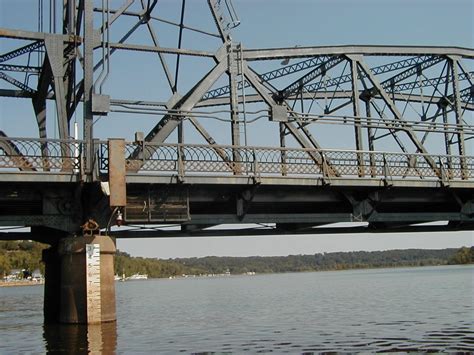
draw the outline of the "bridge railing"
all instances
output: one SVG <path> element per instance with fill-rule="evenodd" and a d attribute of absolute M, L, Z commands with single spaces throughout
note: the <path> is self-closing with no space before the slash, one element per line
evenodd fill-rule
<path fill-rule="evenodd" d="M 266 147 L 221 146 L 178 144 L 155 144 L 143 142 L 141 143 L 126 143 L 126 168 L 129 173 L 148 174 L 166 174 L 182 176 L 191 175 L 247 175 L 257 177 L 320 177 L 328 179 L 334 178 L 397 179 L 459 180 L 474 178 L 474 157 L 466 156 L 429 155 L 423 154 L 357 151 L 316 149 Z M 107 155 L 102 153 L 99 159 L 101 169 L 107 169 Z M 100 152 L 107 152 L 106 143 L 102 142 Z"/>
<path fill-rule="evenodd" d="M 245 175 L 257 178 L 264 177 L 309 177 L 330 179 L 334 178 L 385 179 L 440 180 L 444 181 L 459 180 L 472 180 L 474 176 L 474 156 L 429 155 L 423 154 L 294 148 L 221 146 L 214 145 L 156 144 L 142 142 L 126 144 L 126 168 L 128 173 L 159 175 L 175 175 L 183 177 L 191 175 L 222 176 Z M 18 171 L 80 174 L 84 165 L 85 142 L 77 140 L 32 139 L 0 137 L 0 171 Z M 106 172 L 108 165 L 108 147 L 106 141 L 96 141 L 97 165 L 99 172 Z"/>
<path fill-rule="evenodd" d="M 18 171 L 43 172 L 58 173 L 62 172 L 67 173 L 79 173 L 82 166 L 82 154 L 85 142 L 76 140 L 38 139 L 16 138 L 0 136 L 0 171 Z"/>

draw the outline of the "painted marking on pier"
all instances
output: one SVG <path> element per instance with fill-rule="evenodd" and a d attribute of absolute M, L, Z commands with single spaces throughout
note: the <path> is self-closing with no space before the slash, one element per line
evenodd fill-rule
<path fill-rule="evenodd" d="M 100 244 L 86 244 L 86 276 L 87 308 L 87 315 L 88 323 L 101 323 L 101 310 L 100 265 Z"/>

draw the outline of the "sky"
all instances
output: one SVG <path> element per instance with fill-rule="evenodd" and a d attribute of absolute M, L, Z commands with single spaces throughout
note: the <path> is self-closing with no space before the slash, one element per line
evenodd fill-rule
<path fill-rule="evenodd" d="M 403 233 L 361 234 L 301 235 L 279 236 L 256 236 L 234 237 L 189 238 L 137 239 L 117 239 L 117 248 L 134 256 L 155 257 L 166 259 L 180 257 L 229 256 L 270 256 L 305 255 L 320 253 L 342 251 L 372 251 L 398 249 L 432 249 L 455 248 L 474 245 L 474 238 L 472 232 L 431 232 L 429 233 Z"/>
<path fill-rule="evenodd" d="M 241 24 L 231 32 L 232 38 L 247 48 L 267 48 L 305 46 L 363 44 L 394 45 L 414 45 L 474 47 L 474 1 L 470 0 L 271 0 L 233 0 Z M 167 258 L 214 255 L 231 256 L 308 254 L 333 251 L 401 249 L 408 248 L 436 248 L 457 247 L 474 244 L 472 232 L 442 233 L 420 233 L 397 234 L 316 235 L 248 237 L 152 239 L 117 240 L 118 248 L 135 256 Z M 115 90 L 118 97 L 133 98 L 139 88 L 148 88 L 141 99 L 164 99 L 170 94 L 155 90 L 158 81 L 145 70 L 132 72 L 128 67 L 156 67 L 156 62 L 135 62 L 132 52 L 129 57 L 116 54 L 117 59 L 111 61 L 112 73 L 121 73 L 118 77 L 111 76 L 104 86 L 105 92 Z M 2 99 L 0 103 L 0 129 L 6 131 L 11 136 L 25 136 L 37 134 L 30 121 L 32 116 L 31 104 L 22 102 L 19 106 L 17 99 Z M 0 0 L 0 27 L 9 27 L 36 30 L 34 19 L 25 14 L 25 4 L 38 3 L 26 0 Z M 112 124 L 106 119 L 98 120 L 95 125 L 95 133 L 102 138 L 109 136 L 132 138 L 135 131 L 141 130 L 145 132 L 154 124 L 148 118 L 134 117 L 123 124 Z M 209 19 L 206 1 L 188 0 L 185 23 L 198 27 Z M 204 63 L 193 66 L 181 76 L 179 83 L 182 92 L 209 69 L 209 64 Z M 159 0 L 157 9 L 177 20 L 179 16 L 179 7 L 173 5 L 180 2 L 169 0 Z M 204 44 L 202 39 L 185 31 L 183 42 L 184 48 L 198 48 Z M 162 28 L 160 40 L 163 46 L 176 46 L 176 37 Z M 257 127 L 253 131 L 255 141 L 261 139 L 261 132 Z M 209 131 L 217 136 L 225 134 L 211 126 Z M 50 125 L 47 131 L 54 136 L 57 132 L 57 127 Z M 113 7 L 117 7 L 125 1 L 112 0 Z M 140 32 L 133 39 L 141 42 Z M 5 52 L 8 48 L 2 47 L 0 52 Z M 113 32 L 114 40 L 120 37 Z M 82 113 L 78 110 L 79 120 Z M 10 119 L 14 114 L 15 120 Z"/>

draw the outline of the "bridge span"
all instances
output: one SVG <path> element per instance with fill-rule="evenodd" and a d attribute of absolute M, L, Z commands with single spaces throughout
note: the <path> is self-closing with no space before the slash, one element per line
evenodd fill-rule
<path fill-rule="evenodd" d="M 2 213 L 1 221 L 2 225 L 25 225 L 58 229 L 75 234 L 79 218 L 74 210 L 79 190 L 88 189 L 91 207 L 88 218 L 98 222 L 99 226 L 115 225 L 117 212 L 121 214 L 125 223 L 145 225 L 180 225 L 180 230 L 155 227 L 147 230 L 130 230 L 114 232 L 115 237 L 164 237 L 188 235 L 314 233 L 396 230 L 415 230 L 425 228 L 422 223 L 442 221 L 450 222 L 435 228 L 450 230 L 469 228 L 474 221 L 474 157 L 343 150 L 266 147 L 170 144 L 158 144 L 142 141 L 126 143 L 120 140 L 94 142 L 96 177 L 96 183 L 84 184 L 84 156 L 78 153 L 86 150 L 84 141 L 70 141 L 9 138 L 3 137 L 0 142 L 1 147 L 11 147 L 9 155 L 0 156 Z M 367 228 L 328 229 L 320 227 L 339 222 L 367 222 Z M 109 204 L 110 194 L 125 194 L 126 203 L 114 211 Z M 255 228 L 220 229 L 215 226 L 227 224 L 256 224 Z M 125 175 L 117 177 L 126 184 L 117 190 L 109 178 L 118 174 L 114 169 Z M 50 242 L 49 236 L 38 234 L 33 238 Z M 110 163 L 109 154 L 119 156 L 114 164 Z M 49 153 L 47 158 L 42 156 L 42 150 L 46 145 Z M 321 165 L 314 162 L 314 156 L 321 157 Z M 437 162 L 434 168 L 427 163 L 428 159 Z M 272 224 L 271 228 L 262 228 L 262 224 Z M 466 171 L 461 166 L 461 160 L 465 161 Z M 78 152 L 64 156 L 63 152 Z"/>
<path fill-rule="evenodd" d="M 300 46 L 288 48 L 248 48 L 230 36 L 241 23 L 231 0 L 201 0 L 204 6 L 194 8 L 200 21 L 187 20 L 192 13 L 184 0 L 173 2 L 180 16 L 172 16 L 168 8 L 155 0 L 146 1 L 130 0 L 116 1 L 64 0 L 61 12 L 54 1 L 29 7 L 13 5 L 6 8 L 5 22 L 16 16 L 31 20 L 0 28 L 0 104 L 11 117 L 2 117 L 0 132 L 0 226 L 24 228 L 28 231 L 0 231 L 0 239 L 34 239 L 52 245 L 43 257 L 46 265 L 45 318 L 71 323 L 94 323 L 116 319 L 112 270 L 115 238 L 231 235 L 343 233 L 474 229 L 474 49 L 462 47 L 387 45 Z M 331 228 L 337 222 L 364 223 L 362 227 Z M 113 228 L 122 224 L 144 228 Z"/>

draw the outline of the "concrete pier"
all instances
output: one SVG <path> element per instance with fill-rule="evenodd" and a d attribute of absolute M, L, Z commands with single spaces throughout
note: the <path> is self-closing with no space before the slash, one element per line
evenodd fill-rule
<path fill-rule="evenodd" d="M 61 262 L 58 252 L 57 244 L 47 249 L 43 250 L 42 256 L 42 260 L 45 265 L 45 267 L 44 301 L 43 302 L 45 323 L 56 323 L 59 319 L 60 310 L 59 306 L 60 302 Z"/>
<path fill-rule="evenodd" d="M 57 247 L 49 249 L 43 256 L 46 266 L 45 299 L 45 320 L 71 324 L 96 324 L 116 320 L 114 268 L 115 242 L 113 238 L 103 235 L 91 235 L 93 236 L 70 237 L 61 239 Z"/>

